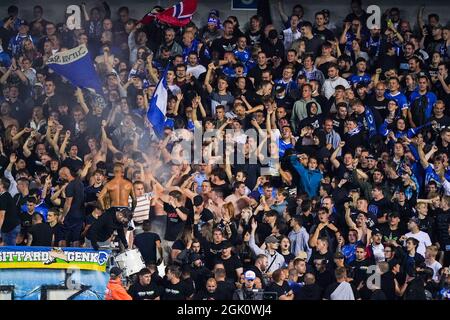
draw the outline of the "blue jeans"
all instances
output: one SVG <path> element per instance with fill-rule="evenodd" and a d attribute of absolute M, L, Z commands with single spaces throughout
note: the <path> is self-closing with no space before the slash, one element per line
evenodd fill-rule
<path fill-rule="evenodd" d="M 5 246 L 16 246 L 16 239 L 21 229 L 21 227 L 19 223 L 14 229 L 7 233 L 2 232 L 1 234 Z"/>

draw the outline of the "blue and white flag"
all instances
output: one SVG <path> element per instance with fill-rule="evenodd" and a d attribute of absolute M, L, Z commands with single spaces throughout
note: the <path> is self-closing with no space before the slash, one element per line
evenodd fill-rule
<path fill-rule="evenodd" d="M 152 97 L 149 102 L 149 108 L 147 113 L 147 117 L 150 123 L 152 124 L 154 131 L 159 138 L 163 137 L 166 119 L 166 115 L 168 95 L 168 87 L 166 77 L 168 68 L 167 66 L 154 92 Z"/>
<path fill-rule="evenodd" d="M 90 55 L 86 46 L 84 44 L 63 52 L 58 53 L 50 57 L 47 64 L 54 72 L 66 78 L 75 86 L 88 89 L 93 89 L 99 94 L 103 94 L 101 82 L 95 69 Z"/>

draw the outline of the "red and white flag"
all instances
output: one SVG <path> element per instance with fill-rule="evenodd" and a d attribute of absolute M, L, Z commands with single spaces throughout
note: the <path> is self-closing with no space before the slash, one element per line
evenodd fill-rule
<path fill-rule="evenodd" d="M 182 27 L 188 24 L 192 19 L 193 14 L 196 12 L 197 6 L 197 0 L 184 0 L 171 7 L 159 13 L 155 13 L 149 12 L 140 22 L 145 25 L 151 23 L 155 18 L 161 22 L 163 22 L 172 26 L 177 26 Z"/>

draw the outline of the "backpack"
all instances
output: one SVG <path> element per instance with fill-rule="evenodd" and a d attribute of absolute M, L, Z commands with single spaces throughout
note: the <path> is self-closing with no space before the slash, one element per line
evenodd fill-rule
<path fill-rule="evenodd" d="M 422 95 L 418 98 L 417 98 L 411 103 L 410 108 L 411 113 L 412 117 L 414 123 L 417 127 L 425 124 L 426 122 L 426 115 L 425 115 L 428 105 L 428 99 L 427 95 Z"/>

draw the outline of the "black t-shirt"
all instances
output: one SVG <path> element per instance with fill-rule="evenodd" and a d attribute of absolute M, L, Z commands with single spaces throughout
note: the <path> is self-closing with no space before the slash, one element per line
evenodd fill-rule
<path fill-rule="evenodd" d="M 337 287 L 341 284 L 336 282 L 328 286 L 325 290 L 323 296 L 323 298 L 329 300 L 331 299 L 331 295 L 337 288 Z M 350 284 L 352 289 L 355 300 L 359 299 L 359 292 L 358 292 L 353 284 Z"/>
<path fill-rule="evenodd" d="M 388 242 L 386 241 L 394 240 L 399 243 L 399 241 L 400 237 L 404 234 L 401 229 L 400 227 L 395 230 L 391 230 L 389 226 L 389 225 L 386 224 L 379 227 L 380 231 L 383 237 L 382 240 L 382 242 Z"/>
<path fill-rule="evenodd" d="M 224 265 L 226 273 L 226 279 L 235 282 L 239 281 L 238 280 L 237 274 L 235 269 L 242 268 L 242 264 L 240 260 L 236 255 L 232 255 L 230 258 L 226 259 L 221 258 L 217 259 L 217 263 L 221 263 Z"/>
<path fill-rule="evenodd" d="M 103 187 L 101 184 L 99 187 L 95 187 L 93 184 L 92 186 L 88 186 L 85 190 L 85 201 L 86 203 L 90 202 L 97 201 L 97 197 L 98 193 L 100 193 L 103 188 Z M 91 214 L 94 209 L 94 206 L 86 206 L 86 213 L 87 215 Z"/>
<path fill-rule="evenodd" d="M 174 249 L 182 251 L 182 250 L 186 249 L 186 245 L 184 243 L 181 239 L 179 239 L 175 241 L 172 246 L 172 249 Z"/>
<path fill-rule="evenodd" d="M 9 192 L 5 192 L 0 195 L 0 211 L 5 211 L 5 215 L 3 224 L 1 228 L 1 232 L 6 233 L 12 231 L 15 227 L 21 223 L 21 221 L 18 215 L 16 206 L 10 193 Z"/>
<path fill-rule="evenodd" d="M 141 285 L 139 281 L 138 281 L 132 285 L 129 289 L 128 291 L 129 295 L 134 299 L 132 300 L 153 300 L 158 297 L 160 297 L 163 291 L 161 287 L 158 286 L 155 282 L 151 281 L 150 284 L 145 286 Z"/>
<path fill-rule="evenodd" d="M 250 31 L 250 30 L 245 33 L 245 37 L 246 35 L 248 45 L 252 47 L 256 45 L 261 45 L 262 42 L 264 37 L 264 34 L 262 29 L 259 30 L 255 32 Z"/>
<path fill-rule="evenodd" d="M 394 278 L 395 280 L 394 274 L 390 271 L 387 272 L 381 275 L 381 289 L 385 295 L 388 301 L 389 300 L 394 300 L 396 299 L 395 288 L 395 283 Z"/>
<path fill-rule="evenodd" d="M 217 288 L 216 290 L 224 300 L 231 300 L 233 296 L 233 294 L 236 289 L 235 284 L 229 281 L 217 281 Z"/>
<path fill-rule="evenodd" d="M 281 286 L 274 282 L 273 282 L 267 286 L 268 287 L 264 290 L 267 292 L 276 292 L 278 298 L 283 295 L 286 295 L 291 289 L 287 281 L 284 281 L 282 285 Z"/>
<path fill-rule="evenodd" d="M 229 52 L 234 50 L 236 47 L 236 38 L 234 37 L 227 39 L 226 39 L 222 37 L 221 38 L 215 39 L 212 44 L 211 47 L 211 51 L 215 51 L 219 52 L 220 58 L 223 59 L 225 52 Z"/>
<path fill-rule="evenodd" d="M 79 223 L 83 222 L 84 218 L 84 188 L 83 184 L 79 178 L 76 178 L 69 183 L 66 188 L 66 198 L 72 197 L 72 203 L 70 208 L 65 218 L 65 224 L 74 223 Z"/>
<path fill-rule="evenodd" d="M 226 300 L 224 296 L 216 289 L 216 291 L 212 293 L 207 291 L 203 290 L 194 295 L 193 301 L 194 300 Z"/>
<path fill-rule="evenodd" d="M 52 228 L 46 223 L 40 223 L 32 226 L 29 232 L 32 236 L 32 246 L 44 246 L 48 247 L 52 246 Z"/>
<path fill-rule="evenodd" d="M 220 258 L 222 252 L 224 247 L 224 242 L 218 243 L 218 244 L 211 242 L 207 242 L 203 244 L 205 245 L 204 246 L 206 258 L 206 265 L 209 269 L 213 269 L 214 264 L 218 258 Z"/>
<path fill-rule="evenodd" d="M 353 282 L 351 282 L 357 286 L 362 282 L 360 281 L 365 281 L 369 275 L 368 276 L 367 270 L 371 263 L 368 259 L 361 260 L 363 261 L 353 260 L 350 264 L 351 269 L 352 267 L 353 273 Z"/>
<path fill-rule="evenodd" d="M 82 167 L 83 165 L 83 161 L 80 159 L 73 159 L 69 157 L 68 157 L 62 162 L 62 166 L 65 166 L 69 168 L 73 171 L 75 172 L 79 171 Z"/>
<path fill-rule="evenodd" d="M 178 215 L 175 208 L 173 208 L 170 204 L 166 203 L 164 203 L 164 210 L 167 214 L 167 219 L 165 236 L 165 240 L 170 241 L 175 241 L 182 230 L 185 224 L 185 220 L 184 222 Z M 189 216 L 189 210 L 183 207 L 179 207 L 181 211 Z"/>
<path fill-rule="evenodd" d="M 314 35 L 315 35 L 320 38 L 323 42 L 330 41 L 328 40 L 333 41 L 335 37 L 332 31 L 326 28 L 323 30 L 322 31 L 315 28 L 313 30 Z"/>
<path fill-rule="evenodd" d="M 385 198 L 382 199 L 377 201 L 375 200 L 370 201 L 368 208 L 368 218 L 372 219 L 375 223 L 376 225 L 377 223 L 377 219 L 382 217 L 385 213 L 389 213 L 391 208 L 390 202 Z"/>
<path fill-rule="evenodd" d="M 384 98 L 380 101 L 377 100 L 375 95 L 371 95 L 368 100 L 368 101 L 367 105 L 378 111 L 382 119 L 386 119 L 387 115 L 388 117 L 389 112 L 387 108 L 388 104 L 388 99 Z"/>
<path fill-rule="evenodd" d="M 185 300 L 189 297 L 190 297 L 192 293 L 190 289 L 186 284 L 185 282 L 181 281 L 180 282 L 176 284 L 172 284 L 172 283 L 168 281 L 165 285 L 164 291 L 162 296 L 161 299 L 164 300 Z"/>
<path fill-rule="evenodd" d="M 155 263 L 157 259 L 156 258 L 156 242 L 161 240 L 158 234 L 151 232 L 144 232 L 135 236 L 135 240 L 134 238 L 134 243 L 141 253 L 146 265 L 152 262 Z"/>
<path fill-rule="evenodd" d="M 53 244 L 54 246 L 58 246 L 59 241 L 64 240 L 65 238 L 64 232 L 64 228 L 62 224 L 58 223 L 52 227 L 51 228 L 53 240 Z"/>

